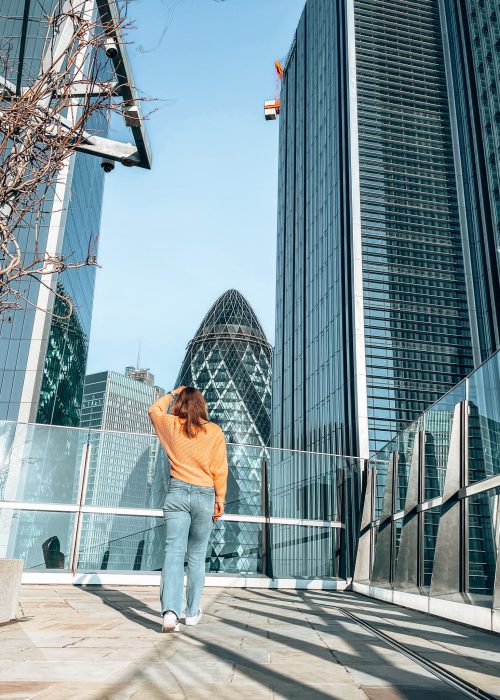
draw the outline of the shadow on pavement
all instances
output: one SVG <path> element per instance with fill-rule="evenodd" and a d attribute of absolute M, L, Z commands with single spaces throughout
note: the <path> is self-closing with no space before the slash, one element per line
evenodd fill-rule
<path fill-rule="evenodd" d="M 397 687 L 398 697 L 409 700 L 425 694 L 426 700 L 442 699 L 453 700 L 463 697 L 437 679 L 413 671 L 402 656 L 398 662 L 398 654 L 387 655 L 391 650 L 380 640 L 373 637 L 343 618 L 342 622 L 347 624 L 347 629 L 342 629 L 338 619 L 332 623 L 310 625 L 303 613 L 317 616 L 325 613 L 321 606 L 329 603 L 327 599 L 316 602 L 296 593 L 290 595 L 291 601 L 300 606 L 307 605 L 308 611 L 297 610 L 297 619 L 282 615 L 275 610 L 277 601 L 272 594 L 247 590 L 244 597 L 236 593 L 228 599 L 227 609 L 252 613 L 256 622 L 227 619 L 223 614 L 206 611 L 217 623 L 241 632 L 242 637 L 253 639 L 258 649 L 260 639 L 271 639 L 283 649 L 288 647 L 297 663 L 304 664 L 318 657 L 340 667 L 346 667 L 353 675 L 367 673 L 367 684 L 374 683 L 373 693 L 368 694 L 372 698 L 382 698 L 384 692 Z M 160 635 L 160 614 L 140 600 L 120 591 L 103 589 L 97 586 L 84 588 L 131 621 L 148 629 L 158 631 L 160 644 L 174 642 L 178 653 L 190 654 L 192 640 L 215 661 L 224 661 L 249 679 L 288 698 L 304 697 L 325 700 L 341 696 L 322 691 L 317 685 L 326 684 L 335 685 L 335 676 L 318 678 L 314 680 L 293 678 L 289 675 L 294 673 L 293 660 L 289 660 L 289 670 L 252 660 L 247 654 L 224 644 L 223 635 L 206 633 L 206 623 L 197 628 L 187 629 L 178 635 Z M 331 637 L 327 646 L 321 635 L 335 632 L 341 641 L 349 640 L 352 644 L 351 652 L 344 646 L 340 652 L 335 650 Z M 146 675 L 136 668 L 116 684 L 116 692 L 142 675 L 144 682 L 149 682 Z M 294 635 L 293 630 L 297 628 L 313 628 L 318 636 L 318 644 Z M 174 658 L 169 660 L 168 670 L 175 676 L 176 662 Z M 214 691 L 221 698 L 221 688 L 231 689 L 230 683 L 225 686 L 213 685 Z M 142 664 L 153 663 L 153 657 L 145 655 Z M 252 597 L 258 606 L 263 605 L 266 609 L 260 610 L 253 606 Z M 225 608 L 221 601 L 215 601 L 215 608 Z M 154 615 L 158 622 L 149 619 L 143 614 Z M 243 606 L 230 604 L 233 597 L 236 603 L 245 602 Z M 189 650 L 184 646 L 189 639 Z M 280 591 L 277 598 L 286 592 Z M 271 620 L 278 624 L 268 624 Z M 356 687 L 355 677 L 352 685 Z"/>

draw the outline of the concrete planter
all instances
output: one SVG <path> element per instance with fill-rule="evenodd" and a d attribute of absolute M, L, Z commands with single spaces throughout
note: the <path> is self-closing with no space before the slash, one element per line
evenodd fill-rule
<path fill-rule="evenodd" d="M 22 559 L 0 559 L 0 624 L 15 619 L 18 600 L 24 563 Z"/>

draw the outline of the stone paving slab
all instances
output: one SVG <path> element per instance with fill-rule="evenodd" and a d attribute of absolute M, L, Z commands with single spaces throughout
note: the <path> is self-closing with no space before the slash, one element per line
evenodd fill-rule
<path fill-rule="evenodd" d="M 207 588 L 203 599 L 204 617 L 200 625 L 173 635 L 161 634 L 157 587 L 108 587 L 26 586 L 22 588 L 18 622 L 0 628 L 0 700 L 152 700 L 161 699 L 176 700 L 289 700 L 293 699 L 384 700 L 457 700 L 461 695 L 348 618 L 339 609 L 346 608 L 443 665 L 481 685 L 494 695 L 497 689 L 500 648 L 498 637 L 349 593 L 223 589 Z"/>

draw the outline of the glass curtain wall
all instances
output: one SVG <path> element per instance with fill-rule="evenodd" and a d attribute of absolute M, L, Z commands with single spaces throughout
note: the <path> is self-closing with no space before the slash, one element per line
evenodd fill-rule
<path fill-rule="evenodd" d="M 276 309 L 276 334 L 273 372 L 272 445 L 276 447 L 302 449 L 343 454 L 357 454 L 355 403 L 353 399 L 354 343 L 352 326 L 351 217 L 349 185 L 347 65 L 344 3 L 325 0 L 309 0 L 301 17 L 286 65 L 281 93 L 282 109 L 280 117 Z"/>
<path fill-rule="evenodd" d="M 367 545 L 362 548 L 367 565 L 363 570 L 360 560 L 356 580 L 367 580 L 373 585 L 425 596 L 438 597 L 490 607 L 500 607 L 500 601 L 495 593 L 495 573 L 498 569 L 498 557 L 500 537 L 500 354 L 499 352 L 433 405 L 370 460 L 360 537 Z"/>
<path fill-rule="evenodd" d="M 8 0 L 2 7 L 0 22 L 0 52 L 9 58 L 6 76 L 19 90 L 35 79 L 39 71 L 47 28 L 44 19 L 52 8 L 53 0 L 43 0 L 31 4 L 29 14 L 25 14 L 26 0 Z M 23 387 L 26 372 L 33 325 L 36 311 L 33 305 L 37 303 L 39 284 L 34 280 L 23 280 L 22 288 L 30 304 L 23 308 L 0 320 L 0 419 L 18 420 Z M 27 217 L 26 226 L 19 231 L 19 243 L 22 252 L 28 262 L 35 257 L 33 234 L 34 226 L 38 225 L 39 246 L 42 251 L 46 249 L 53 195 L 49 192 L 45 202 L 45 212 L 37 219 L 38 212 Z"/>
<path fill-rule="evenodd" d="M 473 369 L 472 348 L 441 18 L 438 0 L 341 0 L 307 0 L 284 70 L 280 116 L 275 358 L 273 373 L 272 446 L 354 455 L 368 452 L 365 436 L 368 431 L 370 452 L 379 451 L 388 440 Z"/>

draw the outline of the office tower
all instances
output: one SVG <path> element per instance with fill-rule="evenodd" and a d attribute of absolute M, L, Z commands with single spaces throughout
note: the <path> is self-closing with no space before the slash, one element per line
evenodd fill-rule
<path fill-rule="evenodd" d="M 154 433 L 147 411 L 148 407 L 160 396 L 164 393 L 163 389 L 154 385 L 154 375 L 147 370 L 127 367 L 124 375 L 113 371 L 108 371 L 86 375 L 82 405 L 81 427 L 85 428 L 132 433 L 150 434 Z M 148 382 L 142 380 L 147 374 Z"/>
<path fill-rule="evenodd" d="M 112 507 L 142 508 L 151 507 L 152 492 L 154 487 L 155 466 L 160 454 L 157 441 L 148 414 L 148 407 L 164 392 L 160 388 L 129 376 L 112 371 L 86 375 L 82 407 L 81 427 L 89 430 L 88 441 L 90 448 L 87 489 L 87 502 Z M 82 527 L 82 552 L 87 568 L 122 568 L 134 559 L 139 542 L 133 534 L 148 528 L 146 519 L 142 525 L 137 518 L 133 519 L 102 515 L 88 517 Z M 133 370 L 140 373 L 148 370 Z M 113 546 L 119 540 L 121 544 Z"/>
<path fill-rule="evenodd" d="M 94 112 L 86 122 L 86 130 L 75 146 L 78 152 L 68 158 L 44 197 L 38 211 L 28 215 L 17 235 L 25 266 L 37 259 L 35 241 L 37 237 L 38 255 L 60 256 L 72 263 L 77 263 L 97 254 L 103 189 L 103 172 L 101 158 L 149 168 L 150 156 L 131 74 L 119 28 L 119 8 L 114 0 L 74 0 L 74 4 L 45 0 L 12 0 L 3 3 L 0 21 L 0 52 L 4 67 L 0 81 L 6 81 L 2 99 L 22 94 L 23 89 L 34 85 L 44 66 L 50 65 L 54 74 L 65 70 L 65 63 L 54 59 L 53 52 L 73 51 L 68 43 L 80 18 L 92 16 L 92 22 L 104 21 L 108 38 L 114 45 L 113 57 L 99 48 L 98 73 L 88 80 L 98 91 L 101 80 L 116 81 L 116 107 L 125 99 L 124 118 L 133 110 L 136 119 L 126 121 L 136 145 L 107 139 L 108 121 L 104 108 Z M 94 292 L 95 268 L 89 266 L 44 276 L 45 285 L 33 277 L 26 277 L 17 282 L 16 290 L 28 300 L 0 322 L 0 419 L 24 422 L 39 422 L 75 426 L 79 424 Z M 51 289 L 70 299 L 73 305 L 71 316 L 67 319 L 68 307 Z M 85 81 L 87 75 L 73 72 L 76 81 Z M 58 19 L 54 22 L 49 21 L 54 12 Z M 97 29 L 97 40 L 103 39 Z"/>
<path fill-rule="evenodd" d="M 270 435 L 271 385 L 271 365 L 272 349 L 254 312 L 244 297 L 236 290 L 232 289 L 225 292 L 211 307 L 189 345 L 176 385 L 192 385 L 201 390 L 207 402 L 210 418 L 220 426 L 228 443 L 229 472 L 226 511 L 231 514 L 250 515 L 261 515 L 262 467 L 266 458 Z M 260 528 L 252 524 L 227 522 L 219 523 L 212 538 L 209 564 L 210 570 L 239 571 L 255 571 L 261 555 Z"/>
<path fill-rule="evenodd" d="M 464 216 L 454 107 L 447 16 L 452 14 L 445 0 L 413 0 L 404 3 L 386 0 L 307 0 L 286 65 L 281 94 L 278 225 L 276 340 L 273 384 L 272 445 L 364 456 L 381 446 L 470 371 L 473 364 L 471 285 L 483 283 L 473 279 L 466 263 L 470 252 L 463 228 Z M 472 16 L 474 3 L 458 3 Z M 475 49 L 487 50 L 483 36 L 479 45 Z"/>

